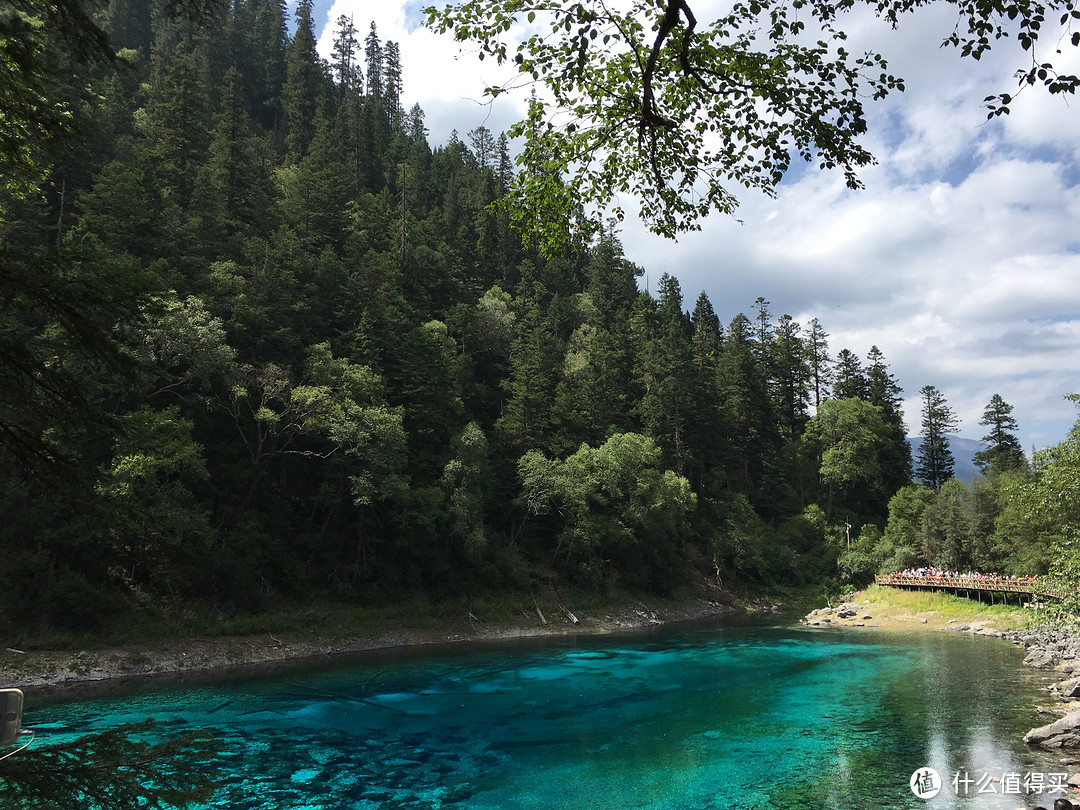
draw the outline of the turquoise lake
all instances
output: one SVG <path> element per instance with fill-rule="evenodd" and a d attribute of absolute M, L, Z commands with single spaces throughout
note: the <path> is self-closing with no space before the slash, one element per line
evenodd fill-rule
<path fill-rule="evenodd" d="M 209 807 L 236 810 L 366 810 L 378 808 L 838 808 L 1012 808 L 1052 805 L 1053 797 L 1031 791 L 1061 782 L 1055 760 L 1028 750 L 1019 739 L 1028 728 L 1043 722 L 1035 713 L 1048 678 L 1021 666 L 1022 653 L 1007 642 L 950 633 L 813 630 L 774 622 L 739 621 L 607 636 L 484 645 L 353 658 L 321 671 L 299 671 L 240 682 L 165 687 L 137 694 L 47 705 L 29 699 L 24 722 L 45 744 L 153 716 L 165 734 L 209 726 L 227 745 L 220 763 L 220 788 Z M 914 771 L 929 766 L 942 775 L 943 790 L 929 802 L 916 797 L 908 782 Z"/>

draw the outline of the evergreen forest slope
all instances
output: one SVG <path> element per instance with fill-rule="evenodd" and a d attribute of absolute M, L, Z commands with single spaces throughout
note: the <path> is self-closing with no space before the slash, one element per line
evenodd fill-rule
<path fill-rule="evenodd" d="M 2 39 L 6 53 L 39 67 L 23 88 L 55 106 L 30 112 L 0 210 L 0 615 L 7 621 L 88 631 L 135 612 L 177 616 L 196 604 L 239 613 L 313 599 L 366 604 L 567 586 L 589 590 L 670 593 L 703 578 L 732 589 L 858 580 L 891 561 L 955 554 L 957 565 L 1050 564 L 1045 534 L 1026 557 L 1013 546 L 973 541 L 974 524 L 990 538 L 998 507 L 979 513 L 968 496 L 966 541 L 936 546 L 915 528 L 890 530 L 890 501 L 911 484 L 912 462 L 899 407 L 901 390 L 880 351 L 829 353 L 824 326 L 772 315 L 765 300 L 723 325 L 704 292 L 691 302 L 667 272 L 650 296 L 610 226 L 551 259 L 522 244 L 499 204 L 515 171 L 506 139 L 481 127 L 432 149 L 419 107 L 406 108 L 398 47 L 342 18 L 329 64 L 316 54 L 310 2 L 301 2 L 291 38 L 278 0 L 237 0 L 204 23 L 170 15 L 158 0 L 111 0 L 99 18 L 116 59 L 87 59 L 50 23 Z M 937 493 L 913 500 L 928 509 Z"/>

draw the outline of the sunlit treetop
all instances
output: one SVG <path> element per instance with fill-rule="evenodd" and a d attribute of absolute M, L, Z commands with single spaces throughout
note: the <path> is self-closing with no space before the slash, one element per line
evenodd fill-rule
<path fill-rule="evenodd" d="M 772 195 L 796 156 L 823 169 L 841 169 L 849 188 L 861 187 L 857 171 L 875 161 L 860 140 L 867 130 L 863 104 L 904 88 L 903 80 L 891 74 L 882 53 L 848 51 L 840 16 L 861 0 L 736 0 L 725 13 L 710 20 L 698 20 L 688 0 L 636 0 L 618 4 L 592 0 L 469 0 L 427 10 L 429 27 L 478 46 L 480 57 L 516 66 L 521 82 L 486 88 L 489 98 L 529 85 L 535 89 L 527 117 L 508 133 L 523 140 L 518 175 L 509 201 L 518 226 L 528 240 L 552 250 L 565 241 L 576 215 L 608 209 L 621 219 L 623 212 L 615 200 L 625 195 L 638 200 L 641 217 L 652 231 L 668 237 L 700 228 L 700 220 L 713 211 L 734 215 L 740 189 L 754 189 Z M 1079 14 L 1073 0 L 937 0 L 955 5 L 958 23 L 941 40 L 977 60 L 1001 39 L 1012 38 L 1020 48 L 1019 87 L 1039 85 L 1051 93 L 1074 93 L 1080 81 L 1036 57 L 1041 40 L 1057 48 L 1080 45 Z M 890 25 L 932 0 L 884 0 L 867 4 Z M 1008 113 L 1012 93 L 985 98 L 990 117 Z"/>

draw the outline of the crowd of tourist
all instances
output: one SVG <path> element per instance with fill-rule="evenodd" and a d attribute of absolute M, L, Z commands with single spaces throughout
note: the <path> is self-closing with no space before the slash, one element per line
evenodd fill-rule
<path fill-rule="evenodd" d="M 906 569 L 902 571 L 894 572 L 891 576 L 900 577 L 926 578 L 941 581 L 954 579 L 985 581 L 1022 584 L 1031 584 L 1037 582 L 1037 576 L 1024 576 L 1006 575 L 995 573 L 986 573 L 971 571 L 964 573 L 957 571 L 951 571 L 935 567 L 920 567 Z"/>

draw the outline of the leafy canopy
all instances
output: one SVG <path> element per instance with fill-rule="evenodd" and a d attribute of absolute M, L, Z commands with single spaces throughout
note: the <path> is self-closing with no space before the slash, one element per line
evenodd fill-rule
<path fill-rule="evenodd" d="M 511 210 L 524 236 L 550 250 L 566 241 L 574 214 L 590 208 L 608 208 L 618 195 L 631 194 L 640 201 L 642 219 L 655 232 L 669 237 L 700 228 L 699 220 L 712 211 L 733 214 L 738 204 L 734 189 L 741 187 L 773 193 L 796 155 L 825 169 L 841 168 L 849 188 L 860 188 L 857 170 L 875 161 L 860 141 L 867 129 L 863 102 L 904 88 L 903 80 L 891 74 L 882 53 L 848 51 L 839 15 L 855 7 L 858 0 L 739 0 L 710 22 L 698 21 L 688 0 L 637 0 L 613 5 L 600 0 L 468 0 L 426 9 L 429 27 L 479 45 L 479 56 L 517 67 L 521 85 L 534 86 L 528 117 L 511 128 L 510 135 L 524 138 L 520 172 L 510 193 Z M 1058 74 L 1051 63 L 1037 61 L 1036 50 L 1045 23 L 1049 42 L 1080 44 L 1080 33 L 1071 31 L 1080 16 L 1073 0 L 1002 0 L 997 3 L 949 0 L 957 9 L 958 23 L 942 42 L 977 60 L 998 40 L 1014 36 L 1030 62 L 1018 72 L 1021 87 L 1040 84 L 1051 93 L 1075 93 L 1080 77 Z M 931 0 L 868 0 L 877 15 L 891 24 Z M 1011 94 L 987 98 L 991 116 L 1010 112 Z M 485 93 L 493 98 L 513 88 L 493 85 Z M 1054 38 L 1048 20 L 1062 30 Z"/>

